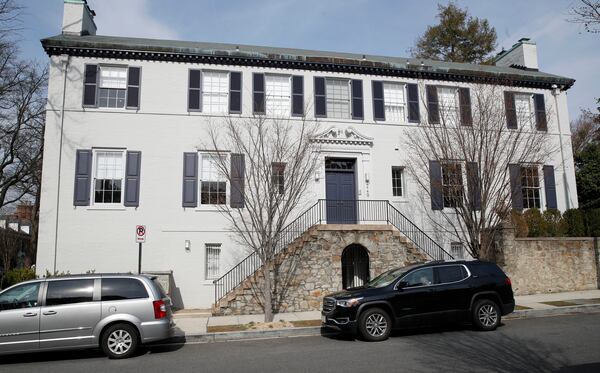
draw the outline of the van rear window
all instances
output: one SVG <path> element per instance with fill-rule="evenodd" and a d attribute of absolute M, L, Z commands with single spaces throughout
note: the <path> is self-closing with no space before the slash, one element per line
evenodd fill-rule
<path fill-rule="evenodd" d="M 101 293 L 101 301 L 109 301 L 133 299 L 137 299 L 148 298 L 148 294 L 145 287 L 139 280 L 131 278 L 102 278 Z"/>

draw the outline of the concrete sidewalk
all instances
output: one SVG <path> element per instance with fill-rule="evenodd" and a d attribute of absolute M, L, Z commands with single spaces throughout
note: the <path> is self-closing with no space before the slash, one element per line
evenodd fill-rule
<path fill-rule="evenodd" d="M 254 338 L 261 335 L 283 336 L 290 335 L 298 335 L 303 329 L 307 332 L 318 327 L 277 329 L 227 332 L 217 332 L 209 331 L 210 327 L 220 327 L 231 326 L 233 330 L 237 326 L 263 322 L 265 315 L 215 316 L 211 316 L 208 310 L 180 310 L 173 315 L 177 327 L 176 332 L 176 337 L 200 337 L 204 336 L 206 341 L 231 338 L 236 339 L 243 339 L 244 335 Z M 515 296 L 517 306 L 515 312 L 507 318 L 537 317 L 578 312 L 600 312 L 600 290 L 581 291 L 521 296 Z M 276 314 L 273 321 L 320 321 L 320 311 L 309 311 L 307 312 L 295 312 Z"/>

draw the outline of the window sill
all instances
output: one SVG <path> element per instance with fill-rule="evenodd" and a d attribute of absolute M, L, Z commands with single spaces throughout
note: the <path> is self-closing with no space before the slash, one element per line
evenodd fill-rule
<path fill-rule="evenodd" d="M 202 205 L 204 206 L 194 208 L 194 211 L 199 212 L 214 212 L 229 211 L 230 207 L 227 205 L 223 207 L 219 207 L 216 205 Z"/>
<path fill-rule="evenodd" d="M 89 206 L 91 207 L 87 207 L 86 210 L 95 210 L 114 211 L 124 211 L 128 209 L 124 206 Z"/>

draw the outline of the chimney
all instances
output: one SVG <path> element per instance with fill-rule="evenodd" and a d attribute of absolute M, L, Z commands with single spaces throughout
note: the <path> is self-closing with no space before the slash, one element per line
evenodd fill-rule
<path fill-rule="evenodd" d="M 512 48 L 507 51 L 504 50 L 497 55 L 495 59 L 495 66 L 504 66 L 521 68 L 531 70 L 538 70 L 539 66 L 538 67 L 537 47 L 535 43 L 528 38 L 521 38 L 517 43 L 512 46 Z"/>
<path fill-rule="evenodd" d="M 67 35 L 95 35 L 97 29 L 93 19 L 95 15 L 95 12 L 89 8 L 86 0 L 64 0 L 64 9 L 62 29 L 62 34 Z"/>

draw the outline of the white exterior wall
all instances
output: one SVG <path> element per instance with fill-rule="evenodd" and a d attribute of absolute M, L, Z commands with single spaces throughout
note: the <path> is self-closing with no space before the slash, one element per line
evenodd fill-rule
<path fill-rule="evenodd" d="M 80 273 L 92 270 L 99 272 L 135 272 L 137 268 L 137 245 L 134 241 L 134 229 L 137 224 L 147 225 L 148 237 L 143 249 L 143 271 L 173 270 L 175 285 L 180 293 L 173 294 L 177 303 L 188 308 L 209 307 L 213 301 L 212 281 L 205 281 L 205 243 L 222 243 L 221 258 L 222 273 L 248 254 L 241 248 L 235 247 L 229 235 L 225 218 L 216 209 L 182 208 L 182 183 L 183 153 L 199 149 L 208 123 L 219 119 L 203 113 L 187 113 L 188 69 L 201 68 L 241 71 L 243 79 L 242 116 L 252 116 L 252 72 L 304 75 L 304 95 L 308 119 L 313 119 L 313 76 L 363 79 L 364 120 L 318 119 L 324 130 L 332 126 L 344 129 L 351 127 L 365 137 L 372 138 L 373 146 L 323 144 L 323 156 L 344 156 L 357 158 L 357 199 L 387 199 L 425 231 L 430 224 L 421 201 L 422 194 L 408 172 L 404 173 L 405 197 L 392 197 L 391 166 L 407 166 L 409 155 L 403 145 L 406 131 L 415 130 L 416 124 L 390 124 L 373 122 L 371 80 L 393 81 L 415 83 L 412 79 L 310 71 L 249 67 L 71 57 L 66 82 L 61 169 L 59 175 L 59 159 L 63 77 L 58 56 L 51 59 L 48 110 L 46 128 L 37 266 L 38 275 L 53 270 Z M 75 159 L 76 149 L 112 147 L 141 151 L 140 204 L 138 208 L 127 207 L 112 209 L 90 206 L 73 206 Z M 141 66 L 140 110 L 82 108 L 83 72 L 85 63 Z M 565 174 L 571 190 L 564 192 L 560 153 L 547 163 L 556 167 L 558 209 L 565 210 L 567 193 L 571 201 L 569 207 L 576 207 L 577 203 L 566 99 L 564 91 L 558 95 L 556 108 L 550 90 L 521 90 L 530 93 L 544 93 L 547 107 L 553 114 L 548 119 L 548 131 L 559 141 L 558 121 L 555 112 L 558 107 L 566 163 Z M 314 181 L 312 200 L 325 197 L 325 172 L 323 164 L 318 181 Z M 184 247 L 185 240 L 191 241 L 191 250 L 187 253 Z M 440 81 L 419 81 L 420 84 L 440 84 Z M 421 103 L 421 118 L 427 114 Z M 455 86 L 469 86 L 462 83 L 450 83 Z M 445 248 L 449 250 L 449 242 L 443 241 Z"/>

